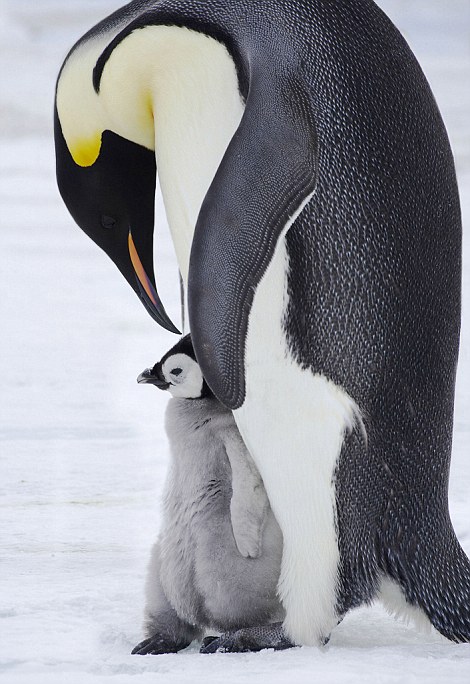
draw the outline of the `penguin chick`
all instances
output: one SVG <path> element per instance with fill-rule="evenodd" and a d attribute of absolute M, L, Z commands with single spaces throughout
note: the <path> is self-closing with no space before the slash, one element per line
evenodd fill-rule
<path fill-rule="evenodd" d="M 240 553 L 246 557 L 256 557 L 260 554 L 261 534 L 269 506 L 269 502 L 259 473 L 240 436 L 231 412 L 225 408 L 226 417 L 230 418 L 229 423 L 220 434 L 223 440 L 223 446 L 230 461 L 232 494 L 230 510 L 234 538 Z M 138 378 L 138 383 L 151 383 L 163 390 L 168 390 L 174 398 L 189 399 L 212 399 L 208 406 L 209 409 L 224 408 L 216 399 L 206 383 L 196 359 L 190 335 L 186 335 L 151 369 L 146 369 Z M 172 412 L 179 415 L 181 411 L 188 412 L 188 408 L 183 405 L 173 408 L 169 405 L 167 421 L 171 421 Z M 207 406 L 191 407 L 194 411 Z M 184 426 L 177 424 L 175 430 L 179 430 Z M 211 420 L 212 416 L 208 414 L 207 421 Z"/>
<path fill-rule="evenodd" d="M 282 648 L 294 645 L 286 641 L 278 622 L 284 618 L 284 611 L 276 595 L 282 555 L 282 534 L 273 514 L 260 476 L 243 442 L 231 412 L 217 400 L 206 383 L 196 359 L 189 334 L 180 340 L 152 369 L 147 369 L 138 376 L 138 383 L 150 383 L 173 394 L 165 414 L 165 426 L 170 445 L 171 462 L 165 485 L 163 523 L 157 542 L 152 551 L 146 586 L 146 639 L 135 647 L 132 653 L 137 654 L 177 652 L 202 636 L 206 627 L 228 632 L 242 630 L 244 639 L 254 628 L 255 637 L 262 625 L 272 638 Z"/>

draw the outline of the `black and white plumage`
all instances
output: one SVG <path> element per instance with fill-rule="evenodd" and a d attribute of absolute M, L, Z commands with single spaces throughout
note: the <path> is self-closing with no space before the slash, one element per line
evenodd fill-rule
<path fill-rule="evenodd" d="M 279 628 L 284 612 L 276 594 L 282 553 L 282 534 L 271 510 L 261 478 L 241 438 L 232 415 L 211 393 L 196 362 L 190 339 L 187 335 L 165 355 L 160 362 L 140 375 L 137 382 L 150 383 L 173 394 L 166 411 L 165 426 L 170 445 L 171 461 L 165 488 L 163 524 L 153 551 L 147 579 L 146 630 L 148 638 L 133 650 L 138 654 L 172 652 L 184 648 L 193 640 L 201 637 L 205 628 L 227 631 L 243 629 L 243 638 L 247 638 L 251 629 L 276 623 L 268 632 L 262 631 L 263 638 L 279 635 L 270 645 L 278 648 L 292 645 L 281 634 Z M 259 630 L 252 634 L 250 643 L 253 648 Z"/>
<path fill-rule="evenodd" d="M 238 428 L 260 472 L 283 536 L 283 556 L 278 591 L 286 611 L 285 631 L 297 644 L 321 644 L 346 612 L 379 596 L 395 610 L 412 608 L 452 641 L 470 641 L 470 563 L 456 538 L 449 516 L 447 492 L 452 440 L 453 405 L 460 322 L 461 219 L 453 159 L 445 128 L 425 76 L 403 37 L 372 0 L 134 0 L 97 25 L 72 48 L 58 77 L 55 116 L 58 183 L 63 197 L 77 223 L 110 256 L 156 320 L 172 329 L 156 293 L 153 266 L 154 195 L 156 163 L 168 220 L 187 297 L 188 318 L 197 359 L 216 398 L 233 411 Z"/>

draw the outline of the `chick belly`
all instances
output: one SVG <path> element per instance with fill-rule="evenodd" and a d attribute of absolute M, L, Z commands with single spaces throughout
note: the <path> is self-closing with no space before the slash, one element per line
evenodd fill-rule
<path fill-rule="evenodd" d="M 261 556 L 257 558 L 244 558 L 237 549 L 232 530 L 228 500 L 226 506 L 215 515 L 213 510 L 210 515 L 199 514 L 192 519 L 192 523 L 186 526 L 186 533 L 176 540 L 169 528 L 161 538 L 162 554 L 162 586 L 170 603 L 181 619 L 191 624 L 223 631 L 241 627 L 257 626 L 284 619 L 284 612 L 276 594 L 282 555 L 282 536 L 274 517 L 271 513 L 264 527 Z"/>
<path fill-rule="evenodd" d="M 205 528 L 197 540 L 195 562 L 195 574 L 196 590 L 203 598 L 207 622 L 205 626 L 222 631 L 266 624 L 284 619 L 284 611 L 277 597 L 276 590 L 280 572 L 282 552 L 282 534 L 271 512 L 264 527 L 261 552 L 259 558 L 244 558 L 238 550 L 233 534 L 228 509 L 215 530 Z"/>

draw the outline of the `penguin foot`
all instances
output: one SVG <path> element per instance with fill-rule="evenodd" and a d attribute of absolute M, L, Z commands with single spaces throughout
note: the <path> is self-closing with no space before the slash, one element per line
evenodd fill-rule
<path fill-rule="evenodd" d="M 244 628 L 224 633 L 218 637 L 207 637 L 203 642 L 199 653 L 234 652 L 254 652 L 266 649 L 282 650 L 295 647 L 295 644 L 287 637 L 282 628 L 282 623 L 281 622 L 263 626 Z"/>
<path fill-rule="evenodd" d="M 156 655 L 170 653 L 175 653 L 185 647 L 167 641 L 162 635 L 157 634 L 152 637 L 144 640 L 137 644 L 131 652 L 132 655 Z"/>

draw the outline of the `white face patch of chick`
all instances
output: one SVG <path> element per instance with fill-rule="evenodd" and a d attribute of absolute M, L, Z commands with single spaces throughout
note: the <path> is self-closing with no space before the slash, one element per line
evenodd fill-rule
<path fill-rule="evenodd" d="M 168 390 L 174 397 L 181 398 L 198 398 L 201 396 L 203 387 L 203 376 L 200 368 L 196 361 L 186 354 L 178 353 L 167 358 L 162 367 L 162 372 L 165 379 L 169 384 Z"/>

